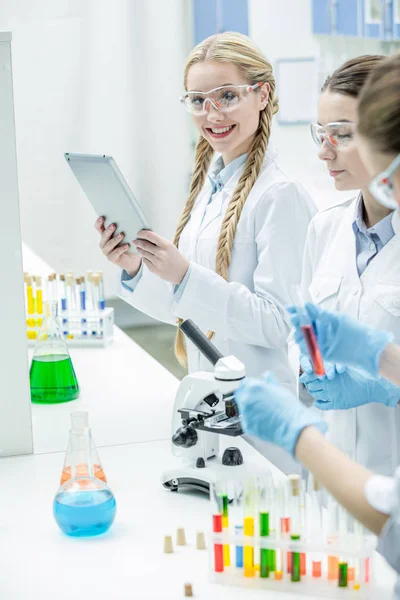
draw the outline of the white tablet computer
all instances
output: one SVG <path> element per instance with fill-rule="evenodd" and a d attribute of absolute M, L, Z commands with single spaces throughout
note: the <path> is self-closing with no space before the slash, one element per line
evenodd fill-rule
<path fill-rule="evenodd" d="M 98 216 L 105 216 L 105 227 L 112 223 L 116 224 L 117 228 L 115 233 L 124 232 L 124 238 L 119 245 L 126 242 L 130 244 L 129 252 L 136 253 L 135 247 L 132 243 L 141 229 L 151 229 L 143 212 L 117 165 L 111 156 L 70 153 L 65 153 L 65 158 L 67 162 Z"/>

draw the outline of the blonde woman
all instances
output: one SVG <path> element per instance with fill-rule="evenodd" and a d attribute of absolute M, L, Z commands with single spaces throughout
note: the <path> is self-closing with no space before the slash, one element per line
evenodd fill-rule
<path fill-rule="evenodd" d="M 291 285 L 300 283 L 301 263 L 307 228 L 313 213 L 313 205 L 306 192 L 284 174 L 275 161 L 275 154 L 269 146 L 272 118 L 279 108 L 271 65 L 248 37 L 228 32 L 207 38 L 190 53 L 184 73 L 185 92 L 181 103 L 188 110 L 199 133 L 189 197 L 181 215 L 173 243 L 150 231 L 142 231 L 134 242 L 140 256 L 130 255 L 128 245 L 117 249 L 120 239 L 113 237 L 114 226 L 104 229 L 102 218 L 95 224 L 101 236 L 100 246 L 109 260 L 123 269 L 121 296 L 134 307 L 161 321 L 174 324 L 180 319 L 192 318 L 210 336 L 220 351 L 226 355 L 233 354 L 245 363 L 248 374 L 259 375 L 267 368 L 273 371 L 281 383 L 291 387 L 295 382 L 287 359 L 287 342 L 290 326 L 284 308 L 290 299 Z M 188 365 L 189 371 L 210 370 L 211 366 L 190 343 L 186 345 L 178 329 L 176 353 L 180 362 Z"/>

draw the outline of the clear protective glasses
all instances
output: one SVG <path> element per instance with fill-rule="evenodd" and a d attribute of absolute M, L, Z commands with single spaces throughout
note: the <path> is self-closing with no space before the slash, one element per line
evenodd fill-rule
<path fill-rule="evenodd" d="M 356 127 L 354 122 L 342 121 L 344 122 L 333 122 L 323 126 L 316 124 L 311 124 L 310 126 L 312 138 L 316 144 L 321 147 L 325 141 L 333 150 L 339 150 L 347 147 L 353 142 Z"/>
<path fill-rule="evenodd" d="M 244 100 L 248 97 L 250 93 L 260 88 L 264 83 L 258 83 L 251 85 L 225 85 L 211 90 L 207 92 L 191 91 L 184 94 L 180 99 L 189 113 L 199 116 L 207 114 L 207 105 L 208 103 L 218 110 L 224 112 L 228 112 L 233 110 Z"/>
<path fill-rule="evenodd" d="M 386 170 L 382 172 L 374 178 L 372 180 L 369 185 L 369 189 L 371 193 L 378 202 L 389 209 L 395 210 L 399 205 L 395 198 L 393 180 L 393 176 L 396 170 L 400 168 L 400 153 L 392 162 Z"/>

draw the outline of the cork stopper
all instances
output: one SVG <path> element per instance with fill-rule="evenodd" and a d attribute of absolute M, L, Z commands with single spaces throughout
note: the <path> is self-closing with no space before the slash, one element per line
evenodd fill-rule
<path fill-rule="evenodd" d="M 206 546 L 204 532 L 197 532 L 196 539 L 196 548 L 199 550 L 205 550 L 206 548 Z"/>
<path fill-rule="evenodd" d="M 93 273 L 92 278 L 92 280 L 95 286 L 98 286 L 100 283 L 101 279 L 99 274 L 97 273 Z"/>
<path fill-rule="evenodd" d="M 65 278 L 66 284 L 67 286 L 71 286 L 73 283 L 74 278 L 72 273 L 67 273 L 66 277 Z"/>
<path fill-rule="evenodd" d="M 186 544 L 185 532 L 184 528 L 178 528 L 177 531 L 177 542 L 176 542 L 178 546 L 185 546 Z"/>
<path fill-rule="evenodd" d="M 64 283 L 65 279 L 65 275 L 64 274 L 60 274 L 60 281 L 63 281 Z"/>
<path fill-rule="evenodd" d="M 165 535 L 164 538 L 164 553 L 167 554 L 171 554 L 173 553 L 173 549 L 172 536 L 168 535 Z"/>
<path fill-rule="evenodd" d="M 29 286 L 32 286 L 33 281 L 32 276 L 28 275 L 24 278 L 26 284 Z"/>
<path fill-rule="evenodd" d="M 300 494 L 301 479 L 300 475 L 296 474 L 288 475 L 288 479 L 292 496 L 299 496 Z"/>
<path fill-rule="evenodd" d="M 193 593 L 192 584 L 190 583 L 185 583 L 184 586 L 184 596 L 187 597 L 193 597 Z"/>

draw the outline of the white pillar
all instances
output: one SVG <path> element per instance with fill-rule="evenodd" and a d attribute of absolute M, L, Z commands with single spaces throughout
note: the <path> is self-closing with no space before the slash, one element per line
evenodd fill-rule
<path fill-rule="evenodd" d="M 0 33 L 0 199 L 2 226 L 2 232 L 0 236 L 0 330 L 1 334 L 0 357 L 0 447 L 4 455 L 28 454 L 33 452 L 32 428 L 25 321 L 24 296 L 17 168 L 11 58 L 11 33 Z"/>

